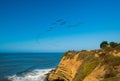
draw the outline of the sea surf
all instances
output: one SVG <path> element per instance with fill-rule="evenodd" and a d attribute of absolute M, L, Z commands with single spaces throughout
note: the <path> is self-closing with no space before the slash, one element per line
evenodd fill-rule
<path fill-rule="evenodd" d="M 1 62 L 0 69 L 0 81 L 43 81 L 47 75 L 47 73 L 48 73 L 57 66 L 60 60 L 63 53 L 0 53 L 0 64 Z"/>

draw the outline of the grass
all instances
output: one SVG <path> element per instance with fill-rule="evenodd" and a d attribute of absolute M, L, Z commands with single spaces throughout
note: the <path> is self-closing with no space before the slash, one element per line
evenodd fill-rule
<path fill-rule="evenodd" d="M 96 65 L 97 67 L 99 63 L 97 59 L 95 60 L 90 61 L 86 63 L 85 63 L 82 70 L 83 76 L 86 76 L 92 72 L 96 67 Z"/>
<path fill-rule="evenodd" d="M 108 78 L 103 80 L 104 81 L 118 81 L 118 78 L 116 77 L 112 77 Z"/>
<path fill-rule="evenodd" d="M 114 55 L 106 55 L 104 59 L 104 65 L 106 63 L 110 66 L 116 66 L 120 65 L 120 57 L 112 56 Z"/>
<path fill-rule="evenodd" d="M 64 56 L 64 59 L 62 60 L 73 59 L 75 55 L 76 54 L 78 53 L 74 51 L 69 51 L 65 53 L 64 53 L 62 57 L 63 58 Z"/>
<path fill-rule="evenodd" d="M 91 52 L 87 51 L 83 51 L 79 53 L 77 60 L 84 60 L 86 58 L 93 58 L 94 56 L 95 55 Z"/>
<path fill-rule="evenodd" d="M 120 57 L 117 57 L 111 54 L 108 53 L 110 52 L 117 49 L 118 50 L 120 50 L 120 46 L 119 46 L 115 48 L 113 48 L 109 47 L 103 50 L 91 51 L 87 51 L 83 50 L 85 51 L 75 52 L 71 51 L 67 52 L 63 55 L 65 61 L 65 59 L 71 59 L 73 58 L 75 54 L 79 54 L 78 55 L 77 61 L 82 60 L 83 60 L 83 63 L 81 64 L 75 77 L 73 80 L 76 81 L 81 81 L 93 71 L 98 65 L 99 64 L 107 65 L 108 67 L 106 68 L 110 69 L 111 73 L 110 71 L 110 74 L 106 75 L 104 80 L 102 81 L 117 81 L 116 74 L 117 74 L 119 73 L 115 71 L 114 72 L 113 67 L 116 66 L 120 65 Z M 104 56 L 100 57 L 101 58 L 97 58 L 93 55 L 96 53 L 99 53 L 101 52 L 105 53 Z M 71 54 L 68 53 L 70 52 Z"/>
<path fill-rule="evenodd" d="M 81 65 L 80 69 L 78 70 L 78 74 L 76 75 L 76 77 L 74 81 L 81 81 L 87 76 L 98 66 L 99 63 L 99 60 L 95 58 L 94 59 L 90 57 L 90 58 L 83 59 L 85 60 L 84 63 Z M 91 58 L 91 59 L 90 58 Z"/>
<path fill-rule="evenodd" d="M 81 81 L 87 76 L 97 67 L 99 63 L 103 63 L 104 65 L 107 64 L 108 66 L 108 68 L 115 66 L 116 66 L 120 65 L 120 57 L 117 57 L 109 54 L 105 55 L 104 60 L 105 61 L 100 61 L 104 58 L 98 58 L 100 59 L 95 58 L 93 54 L 91 53 L 93 52 L 82 52 L 84 53 L 80 53 L 78 59 L 79 60 L 83 60 L 83 62 L 81 66 L 80 67 L 79 71 L 77 72 L 79 72 L 76 76 L 75 81 Z M 118 72 L 114 72 L 112 69 L 111 72 L 106 78 L 106 81 L 116 81 L 115 78 L 111 78 L 109 77 L 114 77 L 117 73 Z"/>

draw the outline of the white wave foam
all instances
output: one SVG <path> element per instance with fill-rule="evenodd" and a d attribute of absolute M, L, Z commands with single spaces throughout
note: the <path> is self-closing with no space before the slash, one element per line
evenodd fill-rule
<path fill-rule="evenodd" d="M 22 76 L 12 75 L 14 76 L 9 76 L 8 79 L 14 81 L 43 81 L 45 78 L 47 73 L 53 69 L 41 69 L 43 70 L 36 69 L 38 70 L 33 70 L 33 71 Z"/>

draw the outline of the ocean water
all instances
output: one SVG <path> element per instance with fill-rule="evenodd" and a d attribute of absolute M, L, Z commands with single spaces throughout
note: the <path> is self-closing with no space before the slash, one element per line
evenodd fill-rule
<path fill-rule="evenodd" d="M 0 53 L 0 81 L 43 81 L 46 76 L 47 73 L 53 69 L 59 64 L 61 57 L 63 53 Z"/>

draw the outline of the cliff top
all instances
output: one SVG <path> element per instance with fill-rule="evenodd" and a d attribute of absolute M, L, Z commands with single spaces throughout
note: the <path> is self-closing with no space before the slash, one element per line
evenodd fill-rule
<path fill-rule="evenodd" d="M 108 43 L 106 43 L 105 41 L 100 44 L 101 49 L 95 50 L 89 50 L 73 51 L 69 51 L 65 53 L 64 54 L 58 66 L 54 71 L 49 74 L 46 80 L 49 81 L 120 81 L 120 44 L 112 42 Z"/>

